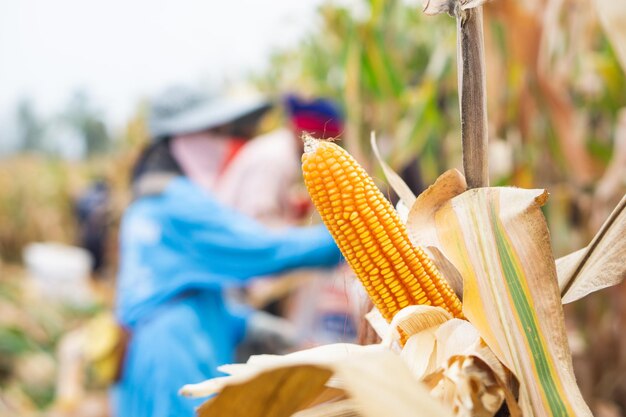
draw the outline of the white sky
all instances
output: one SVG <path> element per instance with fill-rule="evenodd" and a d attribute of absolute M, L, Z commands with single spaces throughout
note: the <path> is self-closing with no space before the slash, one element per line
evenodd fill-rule
<path fill-rule="evenodd" d="M 106 113 L 108 119 L 121 123 L 140 97 L 153 93 L 171 83 L 206 81 L 233 78 L 262 66 L 273 48 L 291 45 L 315 24 L 315 11 L 321 0 L 16 0 L 0 0 L 0 117 L 13 108 L 20 97 L 28 96 L 33 98 L 39 111 L 47 115 L 58 111 L 75 89 L 83 87 Z"/>

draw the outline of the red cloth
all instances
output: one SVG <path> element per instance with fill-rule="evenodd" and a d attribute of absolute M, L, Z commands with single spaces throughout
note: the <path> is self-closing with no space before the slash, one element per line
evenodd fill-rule
<path fill-rule="evenodd" d="M 225 172 L 228 167 L 233 160 L 239 152 L 243 147 L 247 141 L 247 139 L 241 138 L 228 138 L 228 143 L 226 151 L 222 165 L 218 172 L 218 177 Z"/>
<path fill-rule="evenodd" d="M 326 119 L 314 114 L 310 114 L 302 113 L 304 114 L 293 115 L 292 121 L 297 129 L 308 132 L 309 133 L 317 138 L 325 138 L 336 137 L 341 134 L 341 125 L 338 120 L 330 119 Z"/>

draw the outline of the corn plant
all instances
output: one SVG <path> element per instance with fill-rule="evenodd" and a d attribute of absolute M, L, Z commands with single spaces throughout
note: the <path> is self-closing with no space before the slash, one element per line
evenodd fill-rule
<path fill-rule="evenodd" d="M 429 1 L 424 9 L 428 13 L 449 13 L 457 20 L 458 67 L 464 175 L 455 169 L 444 172 L 429 189 L 415 197 L 386 164 L 383 168 L 408 210 L 404 226 L 359 163 L 335 144 L 306 138 L 303 168 L 305 182 L 321 216 L 376 307 L 367 317 L 383 342 L 367 346 L 339 344 L 320 347 L 283 356 L 253 356 L 247 364 L 222 366 L 227 376 L 184 387 L 181 393 L 192 396 L 218 394 L 199 409 L 199 416 L 384 416 L 493 416 L 498 413 L 514 416 L 592 416 L 576 382 L 566 332 L 562 303 L 575 301 L 596 290 L 621 282 L 626 274 L 623 258 L 626 252 L 626 196 L 622 199 L 590 245 L 555 262 L 547 225 L 541 209 L 549 197 L 547 190 L 488 186 L 486 88 L 483 48 L 482 1 Z"/>

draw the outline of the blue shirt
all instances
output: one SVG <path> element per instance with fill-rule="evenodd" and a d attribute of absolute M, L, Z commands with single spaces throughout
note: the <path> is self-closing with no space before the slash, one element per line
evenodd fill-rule
<path fill-rule="evenodd" d="M 137 200 L 126 210 L 120 231 L 121 262 L 118 284 L 116 313 L 119 321 L 132 330 L 132 339 L 128 350 L 122 379 L 113 391 L 113 404 L 117 417 L 193 416 L 193 407 L 199 403 L 178 396 L 177 392 L 183 384 L 194 383 L 219 375 L 214 367 L 232 361 L 234 349 L 244 335 L 246 314 L 229 310 L 222 295 L 225 287 L 242 284 L 251 277 L 276 273 L 298 267 L 333 266 L 339 262 L 340 253 L 324 226 L 291 229 L 284 231 L 271 231 L 255 221 L 224 206 L 184 176 L 173 180 L 162 193 Z"/>

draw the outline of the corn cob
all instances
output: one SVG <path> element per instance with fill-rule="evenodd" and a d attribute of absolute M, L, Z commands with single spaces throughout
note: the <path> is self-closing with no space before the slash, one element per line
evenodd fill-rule
<path fill-rule="evenodd" d="M 405 228 L 393 207 L 377 188 L 372 179 L 358 163 L 345 150 L 333 143 L 305 137 L 305 152 L 302 157 L 304 180 L 315 205 L 346 259 L 361 281 L 375 305 L 388 322 L 399 310 L 409 305 L 422 304 L 442 307 L 456 317 L 462 317 L 462 303 L 422 249 L 412 245 Z"/>

